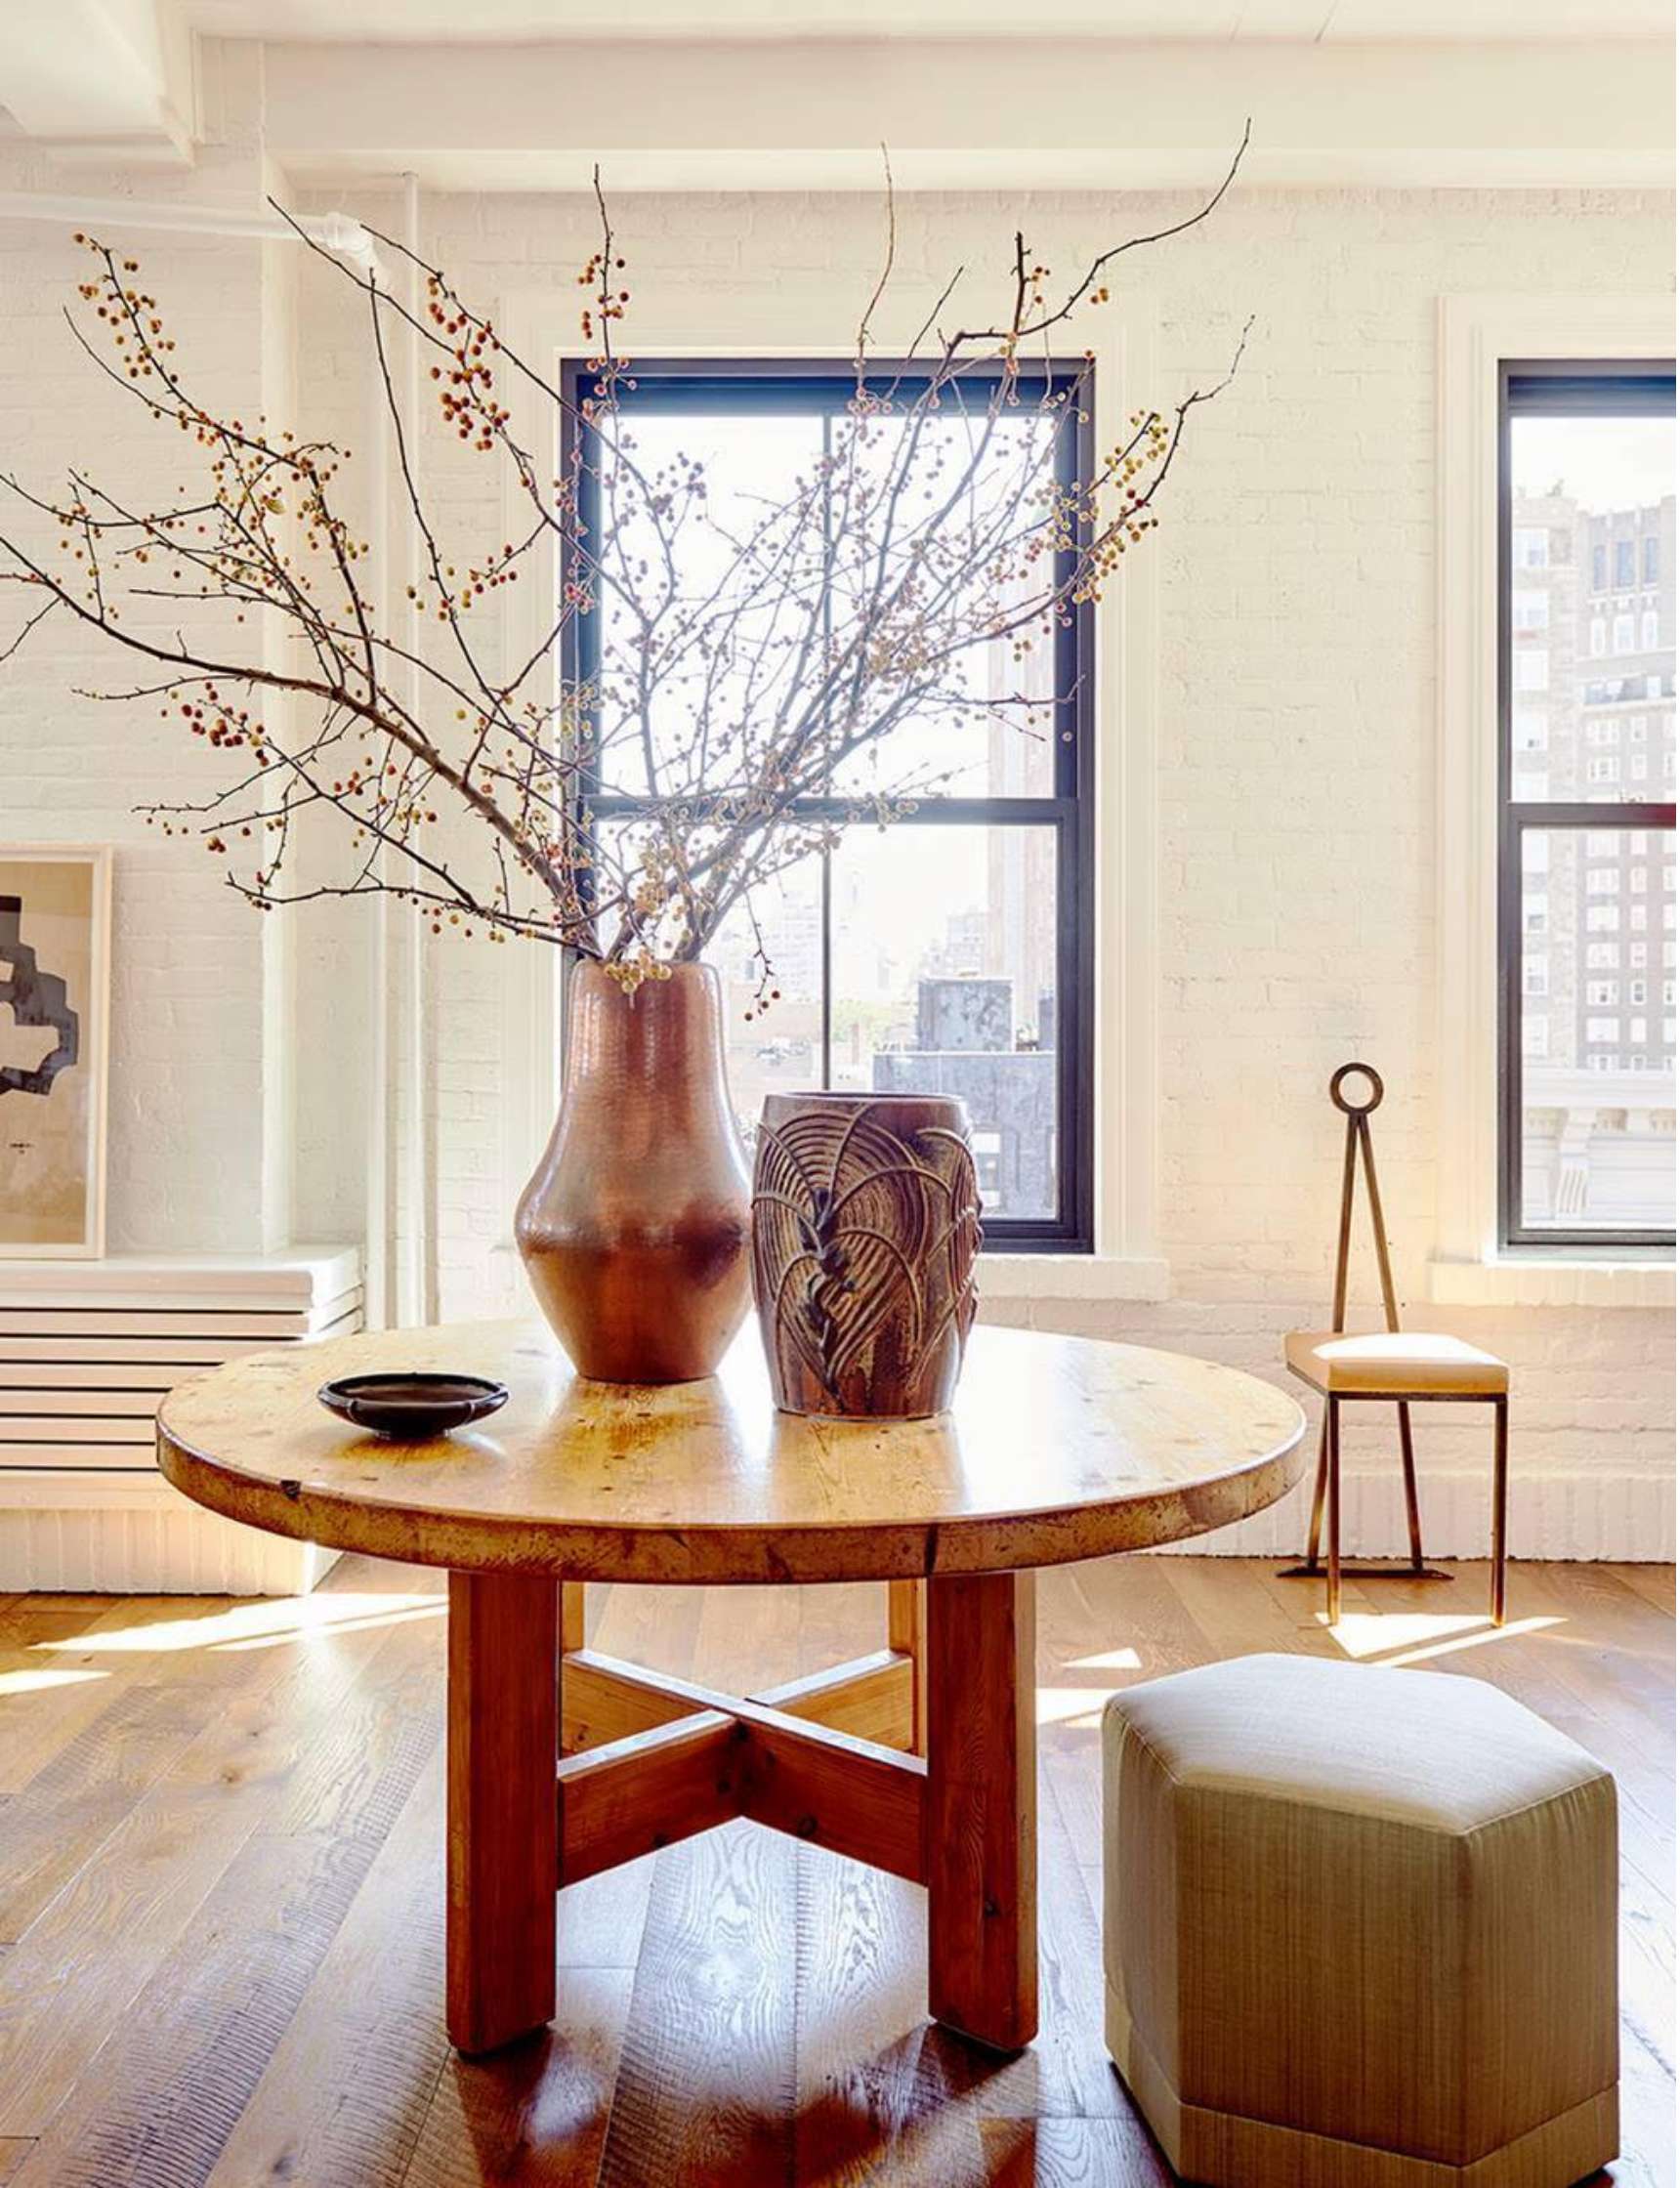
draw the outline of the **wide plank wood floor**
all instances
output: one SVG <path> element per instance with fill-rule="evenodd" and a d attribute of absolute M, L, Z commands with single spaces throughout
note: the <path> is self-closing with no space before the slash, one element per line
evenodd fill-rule
<path fill-rule="evenodd" d="M 1515 1567 L 1510 1626 L 1494 1635 L 1483 1620 L 1487 1569 L 1465 1565 L 1449 1586 L 1351 1585 L 1340 1635 L 1323 1630 L 1314 1590 L 1254 1562 L 1146 1556 L 1045 1575 L 1039 1594 L 1042 2033 L 1022 2057 L 1000 2063 L 926 2024 L 920 1891 L 743 1823 L 569 1889 L 560 1900 L 561 2012 L 551 2032 L 487 2064 L 456 2060 L 442 2039 L 442 1577 L 353 1559 L 304 1602 L 0 1596 L 0 2182 L 11 2188 L 466 2188 L 478 2182 L 687 2188 L 695 2183 L 1161 2188 L 1171 2179 L 1107 2061 L 1102 2041 L 1097 1711 L 1113 1688 L 1209 1659 L 1267 1649 L 1343 1654 L 1500 1684 L 1612 1765 L 1622 1793 L 1623 2156 L 1604 2181 L 1671 2188 L 1674 2180 L 1673 1572 L 1652 1567 Z M 590 1591 L 593 1645 L 740 1691 L 881 1645 L 883 1589 Z"/>

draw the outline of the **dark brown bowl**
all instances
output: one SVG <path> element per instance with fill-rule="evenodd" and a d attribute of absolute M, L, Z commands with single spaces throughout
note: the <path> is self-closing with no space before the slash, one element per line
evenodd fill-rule
<path fill-rule="evenodd" d="M 317 1393 L 320 1403 L 335 1414 L 371 1433 L 408 1442 L 441 1435 L 498 1410 L 507 1401 L 510 1392 L 502 1383 L 467 1374 L 388 1371 L 357 1374 L 326 1382 Z"/>

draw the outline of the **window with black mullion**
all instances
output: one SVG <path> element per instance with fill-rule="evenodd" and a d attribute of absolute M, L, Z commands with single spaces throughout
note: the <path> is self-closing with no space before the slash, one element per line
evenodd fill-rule
<path fill-rule="evenodd" d="M 1674 376 L 1671 364 L 1512 361 L 1501 366 L 1498 538 L 1500 1238 L 1512 1246 L 1673 1246 L 1675 606 Z"/>
<path fill-rule="evenodd" d="M 836 830 L 838 840 L 756 894 L 754 921 L 722 931 L 705 951 L 735 1003 L 729 1065 L 735 1105 L 750 1138 L 764 1092 L 802 1084 L 867 1092 L 922 1088 L 962 1094 L 973 1121 L 989 1245 L 1008 1250 L 1090 1250 L 1092 1218 L 1091 610 L 1081 606 L 1066 622 L 1042 670 L 1052 733 L 908 720 L 891 733 L 879 757 L 896 770 L 906 756 L 937 779 L 883 829 L 873 818 L 870 764 L 838 767 L 821 796 L 796 799 L 785 812 L 788 826 Z M 713 493 L 728 493 L 733 474 L 789 483 L 800 459 L 828 452 L 858 385 L 846 364 L 638 362 L 618 419 L 652 451 L 694 450 L 705 463 Z M 587 683 L 602 674 L 605 618 L 595 611 L 569 626 L 567 672 Z M 634 822 L 651 801 L 605 779 L 588 796 L 598 829 Z M 1088 460 L 1090 427 L 1071 422 L 1057 434 L 1058 473 L 1069 484 Z M 750 1005 L 752 952 L 765 926 L 777 991 L 761 1014 Z M 1049 367 L 1050 379 L 1023 373 L 1023 416 L 1041 395 L 1071 385 L 1074 368 Z M 579 519 L 594 536 L 604 517 L 591 465 L 581 471 Z M 567 394 L 587 394 L 588 375 L 575 367 Z M 964 388 L 983 402 L 987 385 L 966 375 Z M 907 374 L 895 384 L 907 401 L 915 389 Z"/>

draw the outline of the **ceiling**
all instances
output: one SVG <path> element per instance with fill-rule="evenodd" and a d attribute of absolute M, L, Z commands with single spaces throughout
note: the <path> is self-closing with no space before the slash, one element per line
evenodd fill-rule
<path fill-rule="evenodd" d="M 1449 42 L 1664 39 L 1674 34 L 1672 0 L 1051 0 L 1027 8 L 1018 0 L 616 0 L 607 13 L 576 0 L 175 0 L 186 26 L 207 36 L 349 43 L 520 43 L 609 35 L 695 38 L 732 36 L 1094 37 L 1164 41 Z"/>
<path fill-rule="evenodd" d="M 1465 188 L 1669 187 L 1674 164 L 1672 0 L 0 0 L 0 88 L 16 130 L 58 165 L 182 168 L 255 124 L 275 173 L 311 187 L 407 174 L 435 189 L 585 189 L 598 157 L 624 189 L 879 189 L 883 144 L 903 189 L 1209 187 L 1252 117 L 1248 185 Z"/>

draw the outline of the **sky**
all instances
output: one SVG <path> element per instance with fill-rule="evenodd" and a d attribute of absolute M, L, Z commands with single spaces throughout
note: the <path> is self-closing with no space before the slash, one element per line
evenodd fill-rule
<path fill-rule="evenodd" d="M 1675 491 L 1676 428 L 1673 418 L 1587 419 L 1522 417 L 1511 421 L 1512 482 L 1519 494 L 1544 494 L 1557 483 L 1588 511 L 1597 512 L 1653 504 Z"/>

